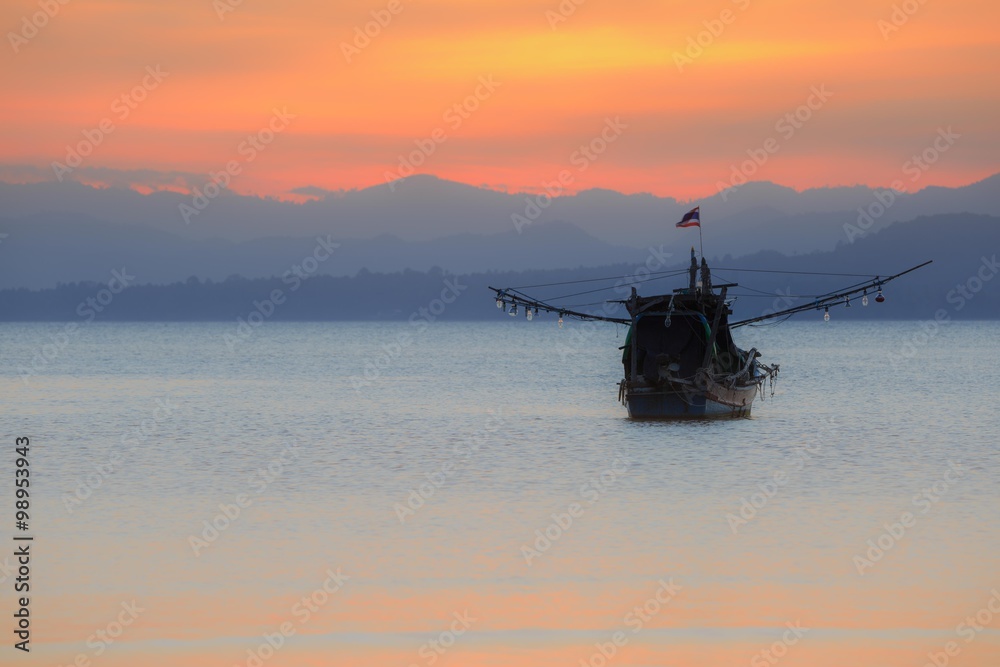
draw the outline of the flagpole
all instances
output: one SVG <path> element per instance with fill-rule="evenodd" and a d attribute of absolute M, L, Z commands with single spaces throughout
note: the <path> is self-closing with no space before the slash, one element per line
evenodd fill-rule
<path fill-rule="evenodd" d="M 701 257 L 704 261 L 703 241 L 702 236 L 702 228 L 700 222 L 700 218 L 698 223 L 699 233 L 699 245 L 700 249 Z"/>

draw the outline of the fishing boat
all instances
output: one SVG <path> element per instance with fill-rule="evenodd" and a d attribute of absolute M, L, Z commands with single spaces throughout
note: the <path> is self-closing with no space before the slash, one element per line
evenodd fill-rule
<path fill-rule="evenodd" d="M 618 397 L 632 419 L 734 418 L 749 417 L 755 399 L 773 395 L 780 365 L 764 363 L 757 348 L 745 350 L 738 347 L 732 335 L 733 329 L 771 319 L 787 317 L 799 312 L 822 309 L 828 321 L 830 306 L 850 304 L 851 296 L 861 295 L 863 305 L 868 305 L 870 291 L 878 304 L 886 300 L 881 290 L 884 284 L 930 263 L 926 262 L 886 278 L 875 277 L 844 289 L 817 296 L 811 302 L 732 323 L 728 319 L 733 313 L 729 290 L 738 286 L 737 282 L 713 285 L 711 271 L 703 255 L 699 266 L 693 247 L 687 285 L 664 294 L 640 297 L 633 285 L 629 298 L 606 303 L 624 305 L 629 317 L 617 317 L 607 313 L 587 313 L 534 298 L 517 288 L 490 288 L 495 294 L 498 308 L 516 317 L 520 308 L 529 320 L 539 313 L 558 313 L 560 328 L 566 318 L 626 324 L 628 330 L 622 350 L 623 378 L 618 386 Z"/>

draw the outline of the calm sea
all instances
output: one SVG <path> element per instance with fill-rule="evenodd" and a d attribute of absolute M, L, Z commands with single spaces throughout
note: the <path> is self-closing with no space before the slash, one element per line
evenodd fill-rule
<path fill-rule="evenodd" d="M 266 324 L 241 339 L 232 324 L 89 324 L 72 331 L 53 324 L 2 324 L 2 425 L 8 453 L 0 458 L 2 538 L 13 544 L 14 437 L 31 437 L 31 655 L 2 647 L 2 664 L 99 665 L 577 666 L 718 665 L 1000 665 L 1000 414 L 1000 323 L 948 323 L 931 331 L 919 322 L 850 323 L 813 321 L 738 330 L 737 341 L 781 365 L 780 381 L 748 420 L 676 423 L 632 423 L 617 399 L 623 329 L 540 318 L 532 322 L 406 324 Z M 15 563 L 9 545 L 2 549 L 3 635 L 13 645 Z"/>

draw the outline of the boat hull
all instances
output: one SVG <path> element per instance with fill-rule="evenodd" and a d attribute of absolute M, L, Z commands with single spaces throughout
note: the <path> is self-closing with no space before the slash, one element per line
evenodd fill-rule
<path fill-rule="evenodd" d="M 756 386 L 732 390 L 721 391 L 717 386 L 702 390 L 686 387 L 655 387 L 627 389 L 624 393 L 624 401 L 630 418 L 637 419 L 729 418 L 749 417 L 756 394 Z"/>

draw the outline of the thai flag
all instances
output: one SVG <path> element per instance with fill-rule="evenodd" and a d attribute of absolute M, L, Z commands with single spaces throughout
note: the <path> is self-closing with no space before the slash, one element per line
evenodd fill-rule
<path fill-rule="evenodd" d="M 700 227 L 700 207 L 696 207 L 685 214 L 680 222 L 676 223 L 676 227 L 680 228 L 697 226 Z"/>

